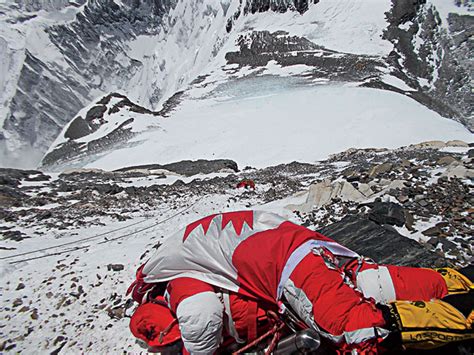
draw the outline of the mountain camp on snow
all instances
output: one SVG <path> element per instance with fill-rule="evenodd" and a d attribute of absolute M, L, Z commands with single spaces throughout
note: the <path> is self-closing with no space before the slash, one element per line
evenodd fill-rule
<path fill-rule="evenodd" d="M 48 1 L 0 0 L 0 257 L 1 298 L 0 349 L 1 353 L 138 353 L 142 351 L 127 327 L 135 305 L 124 295 L 137 267 L 150 257 L 162 239 L 195 220 L 214 213 L 252 209 L 271 212 L 322 233 L 377 262 L 424 267 L 462 267 L 474 263 L 473 230 L 474 125 L 472 119 L 472 3 L 464 0 L 223 0 L 201 1 L 62 0 Z"/>

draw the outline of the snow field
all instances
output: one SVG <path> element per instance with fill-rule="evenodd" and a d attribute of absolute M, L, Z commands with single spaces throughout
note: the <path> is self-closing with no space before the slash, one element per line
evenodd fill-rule
<path fill-rule="evenodd" d="M 161 131 L 145 132 L 135 138 L 143 144 L 125 149 L 117 149 L 85 167 L 111 170 L 126 166 L 156 163 L 168 163 L 188 159 L 233 159 L 241 166 L 265 167 L 293 161 L 312 162 L 324 159 L 330 154 L 351 148 L 374 147 L 394 148 L 424 141 L 457 139 L 472 142 L 474 135 L 459 123 L 444 118 L 411 99 L 396 93 L 374 89 L 329 85 L 316 86 L 286 90 L 281 87 L 266 86 L 257 96 L 246 95 L 227 89 L 220 98 L 196 101 L 187 101 L 168 119 L 161 122 Z"/>

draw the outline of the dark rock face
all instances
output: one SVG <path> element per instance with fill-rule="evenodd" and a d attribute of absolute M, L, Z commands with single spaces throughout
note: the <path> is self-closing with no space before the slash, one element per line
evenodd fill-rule
<path fill-rule="evenodd" d="M 132 170 L 140 169 L 155 170 L 162 169 L 186 176 L 191 176 L 199 174 L 208 174 L 218 172 L 224 169 L 230 169 L 235 172 L 239 172 L 237 163 L 231 160 L 222 159 L 214 160 L 205 160 L 201 159 L 196 161 L 192 161 L 188 160 L 179 162 L 161 165 L 157 164 L 136 166 L 124 168 L 116 170 L 118 172 L 126 172 Z"/>
<path fill-rule="evenodd" d="M 121 111 L 148 114 L 152 116 L 160 116 L 162 111 L 156 112 L 147 109 L 130 101 L 127 97 L 118 93 L 112 93 L 102 98 L 92 107 L 87 112 L 84 119 L 80 116 L 76 117 L 69 125 L 63 136 L 68 140 L 54 147 L 52 151 L 45 155 L 42 160 L 41 166 L 53 168 L 62 164 L 88 157 L 112 149 L 119 144 L 125 144 L 129 140 L 135 136 L 129 125 L 134 122 L 134 118 L 125 118 L 106 135 L 86 142 L 77 142 L 76 140 L 84 137 L 95 132 L 104 125 L 108 123 L 106 116 L 115 114 L 119 115 Z M 108 109 L 107 106 L 112 98 L 120 100 Z M 166 112 L 172 111 L 173 106 L 167 106 Z"/>
<path fill-rule="evenodd" d="M 294 10 L 300 13 L 304 13 L 308 8 L 308 2 L 311 2 L 311 0 L 286 0 L 281 1 L 269 0 L 252 0 L 247 2 L 244 8 L 244 13 L 248 13 L 265 12 L 270 10 L 277 12 L 285 12 L 289 10 Z M 320 1 L 318 0 L 313 0 L 314 4 Z"/>
<path fill-rule="evenodd" d="M 287 32 L 279 31 L 271 33 L 267 31 L 254 31 L 239 37 L 237 43 L 240 47 L 238 52 L 227 52 L 226 57 L 228 64 L 238 64 L 242 66 L 248 65 L 253 67 L 264 66 L 273 60 L 282 66 L 288 66 L 301 64 L 314 67 L 313 73 L 309 74 L 311 78 L 325 78 L 335 81 L 342 81 L 363 80 L 369 76 L 373 76 L 379 73 L 377 67 L 385 66 L 384 61 L 370 56 L 341 53 L 321 47 L 305 38 L 294 36 L 290 36 Z"/>
<path fill-rule="evenodd" d="M 370 258 L 379 263 L 403 265 L 406 266 L 429 267 L 437 266 L 438 267 L 445 266 L 446 264 L 442 257 L 422 247 L 415 241 L 409 239 L 401 235 L 394 230 L 384 227 L 373 221 L 357 216 L 347 216 L 340 221 L 323 228 L 319 232 L 332 238 L 344 245 L 360 254 Z"/>
<path fill-rule="evenodd" d="M 391 53 L 389 60 L 400 72 L 400 77 L 415 87 L 419 87 L 419 91 L 413 94 L 413 98 L 445 116 L 454 118 L 461 117 L 461 122 L 473 131 L 474 123 L 471 118 L 473 110 L 473 104 L 471 99 L 470 84 L 472 80 L 472 64 L 470 60 L 474 54 L 474 48 L 468 39 L 474 32 L 474 17 L 450 13 L 448 19 L 448 31 L 443 29 L 438 12 L 430 4 L 426 4 L 426 0 L 392 0 L 392 10 L 386 15 L 390 24 L 384 34 L 385 38 L 391 41 L 395 47 L 395 51 Z M 430 87 L 418 84 L 418 78 L 426 80 L 430 83 Z M 414 42 L 420 43 L 419 48 L 414 47 Z M 403 24 L 403 28 L 398 27 Z"/>
<path fill-rule="evenodd" d="M 10 104 L 10 115 L 5 121 L 3 129 L 10 131 L 14 131 L 31 146 L 38 147 L 42 150 L 46 150 L 49 143 L 54 140 L 62 127 L 71 117 L 74 113 L 80 110 L 88 100 L 86 92 L 89 91 L 80 82 L 65 76 L 59 81 L 49 79 L 58 75 L 36 57 L 26 50 L 25 65 L 18 80 L 18 89 Z M 34 95 L 40 96 L 42 100 L 35 99 Z M 0 146 L 3 142 L 4 138 L 0 136 Z"/>
<path fill-rule="evenodd" d="M 376 202 L 370 205 L 371 209 L 369 213 L 369 219 L 381 225 L 385 224 L 394 225 L 401 227 L 405 224 L 405 214 L 403 209 L 400 205 L 393 203 L 388 203 Z"/>
<path fill-rule="evenodd" d="M 293 36 L 289 36 L 288 32 L 280 31 L 272 33 L 268 31 L 254 31 L 249 34 L 239 36 L 237 43 L 240 48 L 240 52 L 230 52 L 226 54 L 226 58 L 229 64 L 236 63 L 242 65 L 263 66 L 267 64 L 269 60 L 274 60 L 282 55 L 279 53 L 317 49 L 321 47 L 304 38 Z"/>
<path fill-rule="evenodd" d="M 230 32 L 232 30 L 234 21 L 238 19 L 242 14 L 246 15 L 249 13 L 253 13 L 271 11 L 283 13 L 287 11 L 297 11 L 301 14 L 307 11 L 309 2 L 315 4 L 319 2 L 319 0 L 248 0 L 244 2 L 242 0 L 238 0 L 239 4 L 238 8 L 234 14 L 229 18 L 227 22 L 226 27 L 227 32 Z M 245 4 L 243 7 L 243 3 Z"/>
<path fill-rule="evenodd" d="M 81 117 L 77 117 L 70 123 L 69 127 L 65 133 L 65 137 L 69 139 L 76 139 L 81 138 L 91 133 L 91 129 L 85 120 Z"/>

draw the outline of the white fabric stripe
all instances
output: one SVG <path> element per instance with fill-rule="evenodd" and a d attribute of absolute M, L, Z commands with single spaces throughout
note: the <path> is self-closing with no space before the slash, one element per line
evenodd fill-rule
<path fill-rule="evenodd" d="M 336 256 L 340 256 L 344 257 L 355 258 L 359 257 L 359 254 L 358 254 L 344 246 L 336 242 L 332 241 L 316 241 L 319 245 L 320 246 L 325 247 L 330 251 Z"/>
<path fill-rule="evenodd" d="M 391 276 L 387 267 L 383 266 L 379 266 L 378 269 L 369 269 L 359 272 L 356 279 L 357 286 L 362 292 L 366 298 L 373 298 L 378 303 L 387 304 L 392 301 L 396 300 L 396 293 Z"/>
<path fill-rule="evenodd" d="M 317 240 L 309 240 L 301 245 L 296 249 L 292 253 L 288 259 L 283 269 L 281 277 L 277 289 L 277 300 L 280 299 L 282 294 L 284 285 L 289 278 L 291 274 L 304 257 L 314 248 L 319 247 L 324 247 L 331 251 L 334 255 L 354 258 L 359 257 L 359 255 L 347 248 L 343 246 L 336 242 L 323 241 Z"/>
<path fill-rule="evenodd" d="M 242 340 L 239 336 L 235 327 L 234 321 L 233 321 L 231 309 L 230 304 L 230 299 L 229 292 L 226 290 L 222 290 L 223 299 L 224 305 L 224 310 L 228 318 L 228 330 L 230 335 L 234 338 L 236 342 L 241 344 L 246 342 L 244 341 L 246 340 Z"/>
<path fill-rule="evenodd" d="M 283 290 L 285 284 L 288 280 L 291 274 L 304 257 L 310 253 L 310 252 L 315 246 L 314 240 L 309 240 L 301 245 L 296 249 L 292 253 L 288 259 L 283 269 L 277 289 L 277 301 L 280 300 Z"/>
<path fill-rule="evenodd" d="M 161 277 L 158 275 L 153 274 L 147 275 L 143 280 L 148 283 L 170 281 L 177 278 L 183 277 L 187 277 L 192 278 L 208 283 L 212 285 L 220 288 L 227 289 L 234 292 L 238 292 L 239 288 L 238 284 L 233 282 L 230 280 L 222 278 L 221 275 L 217 275 L 208 273 L 189 271 L 178 273 L 176 275 L 168 277 Z"/>
<path fill-rule="evenodd" d="M 382 328 L 374 327 L 364 328 L 353 331 L 348 332 L 344 332 L 345 340 L 347 344 L 353 344 L 365 342 L 365 341 L 379 337 L 384 338 L 390 333 L 388 330 Z"/>
<path fill-rule="evenodd" d="M 385 303 L 388 303 L 396 300 L 396 293 L 392 278 L 391 277 L 390 273 L 387 267 L 383 266 L 379 266 L 379 278 L 382 289 L 383 294 L 385 298 Z"/>

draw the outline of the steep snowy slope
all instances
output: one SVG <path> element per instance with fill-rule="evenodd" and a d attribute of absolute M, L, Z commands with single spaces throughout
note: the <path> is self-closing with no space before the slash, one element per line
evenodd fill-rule
<path fill-rule="evenodd" d="M 242 6 L 241 16 L 250 11 L 265 11 L 271 9 L 285 12 L 288 7 L 295 9 L 302 7 L 293 4 L 301 1 L 287 0 L 247 1 L 244 7 L 240 1 L 223 0 L 203 1 L 166 0 L 162 1 L 100 0 L 101 1 L 59 2 L 54 7 L 50 1 L 39 1 L 35 7 L 28 2 L 16 4 L 6 1 L 0 2 L 0 9 L 2 61 L 8 62 L 9 69 L 3 82 L 10 88 L 2 98 L 1 113 L 0 156 L 4 165 L 7 160 L 21 164 L 19 157 L 37 155 L 30 161 L 24 161 L 22 166 L 30 166 L 39 161 L 38 153 L 44 153 L 64 125 L 83 107 L 98 96 L 120 89 L 141 105 L 156 109 L 160 104 L 160 100 L 192 80 L 217 52 L 227 36 L 226 23 Z"/>
<path fill-rule="evenodd" d="M 65 125 L 86 105 L 111 92 L 119 91 L 141 106 L 156 112 L 175 92 L 185 89 L 197 77 L 208 74 L 225 64 L 225 54 L 237 43 L 239 35 L 250 36 L 254 33 L 283 31 L 315 45 L 335 52 L 332 61 L 326 56 L 316 63 L 317 56 L 311 55 L 311 64 L 327 74 L 345 68 L 348 75 L 337 78 L 327 75 L 328 80 L 363 81 L 365 86 L 393 90 L 391 83 L 396 82 L 414 89 L 411 93 L 403 93 L 442 115 L 459 121 L 471 128 L 472 105 L 469 100 L 470 90 L 469 65 L 472 52 L 467 40 L 472 29 L 472 16 L 467 15 L 471 6 L 469 2 L 442 1 L 338 0 L 304 1 L 296 0 L 233 0 L 195 1 L 174 0 L 162 1 L 101 0 L 84 2 L 46 1 L 12 3 L 5 1 L 0 2 L 1 37 L 0 41 L 2 68 L 8 68 L 0 80 L 2 86 L 0 148 L 1 164 L 35 165 Z M 388 68 L 391 77 L 373 76 L 374 64 Z M 254 66 L 262 63 L 234 58 L 228 61 Z M 275 53 L 279 50 L 272 42 L 264 44 L 268 53 Z M 302 64 L 301 56 L 296 56 L 296 64 Z M 440 18 L 436 10 L 438 6 L 441 12 Z M 286 65 L 293 63 L 286 57 Z"/>
<path fill-rule="evenodd" d="M 427 140 L 447 140 L 458 139 L 470 142 L 474 137 L 461 123 L 446 119 L 423 104 L 428 99 L 417 81 L 408 80 L 403 70 L 386 59 L 395 47 L 383 37 L 387 23 L 384 19 L 384 13 L 390 10 L 390 2 L 333 1 L 311 7 L 302 15 L 296 12 L 280 14 L 257 13 L 233 22 L 233 31 L 219 52 L 196 79 L 171 98 L 167 104 L 175 109 L 166 111 L 167 119 L 161 113 L 149 119 L 160 125 L 160 130 L 138 133 L 126 141 L 116 141 L 112 149 L 92 150 L 71 156 L 69 147 L 74 142 L 65 138 L 64 131 L 52 146 L 43 162 L 44 168 L 61 170 L 69 165 L 115 169 L 126 166 L 156 163 L 167 163 L 187 159 L 203 159 L 224 158 L 233 159 L 243 166 L 249 165 L 260 167 L 297 160 L 311 162 L 327 157 L 331 153 L 353 147 L 395 147 Z M 97 140 L 97 135 L 81 137 L 81 144 Z"/>

